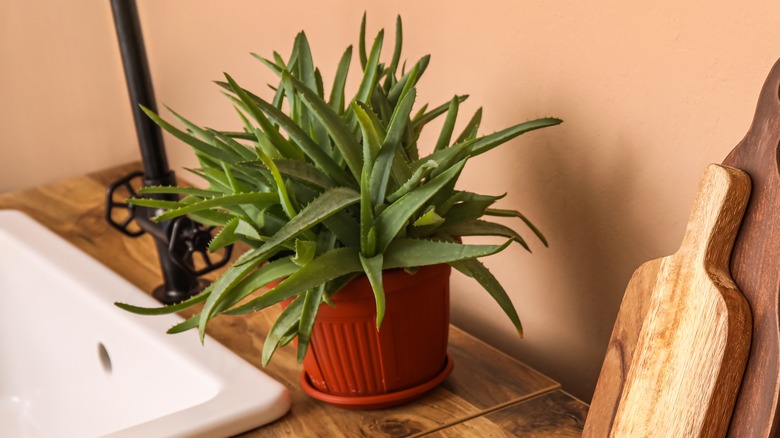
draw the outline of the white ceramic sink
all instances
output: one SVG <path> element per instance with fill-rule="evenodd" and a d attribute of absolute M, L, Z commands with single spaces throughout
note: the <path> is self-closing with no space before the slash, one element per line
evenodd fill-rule
<path fill-rule="evenodd" d="M 165 330 L 182 319 L 177 316 L 151 317 L 131 314 L 112 305 L 117 301 L 156 307 L 156 301 L 104 266 L 21 212 L 0 210 L 0 437 L 74 437 L 119 436 L 123 437 L 228 436 L 260 426 L 285 414 L 290 406 L 289 394 L 285 387 L 243 360 L 214 340 L 207 337 L 205 347 L 201 346 L 194 332 L 166 336 Z"/>

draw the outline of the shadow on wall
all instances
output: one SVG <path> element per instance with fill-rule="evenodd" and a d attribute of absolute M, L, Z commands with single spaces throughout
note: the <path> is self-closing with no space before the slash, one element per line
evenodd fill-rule
<path fill-rule="evenodd" d="M 464 328 L 561 382 L 565 389 L 586 401 L 591 398 L 625 288 L 632 273 L 642 262 L 673 252 L 659 247 L 659 238 L 647 229 L 654 211 L 665 211 L 661 187 L 644 183 L 649 174 L 663 175 L 664 169 L 647 169 L 641 161 L 641 153 L 647 154 L 647 145 L 632 144 L 622 132 L 629 127 L 612 129 L 618 134 L 600 144 L 584 144 L 582 139 L 607 138 L 607 134 L 595 135 L 592 131 L 607 120 L 594 113 L 582 119 L 583 113 L 564 104 L 548 103 L 548 107 L 557 109 L 566 123 L 548 131 L 509 153 L 515 158 L 504 156 L 491 163 L 502 178 L 500 186 L 523 192 L 523 205 L 508 205 L 527 212 L 529 206 L 535 206 L 532 219 L 543 229 L 550 241 L 550 249 L 540 249 L 523 261 L 524 266 L 497 267 L 508 272 L 498 273 L 499 278 L 516 279 L 517 285 L 505 284 L 520 312 L 526 326 L 527 337 L 519 343 L 514 337 L 497 336 L 495 321 L 463 321 Z M 527 273 L 518 275 L 518 269 Z"/>

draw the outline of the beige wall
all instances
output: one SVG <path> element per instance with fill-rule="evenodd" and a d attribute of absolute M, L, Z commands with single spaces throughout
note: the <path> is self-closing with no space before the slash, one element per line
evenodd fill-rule
<path fill-rule="evenodd" d="M 720 162 L 746 131 L 762 81 L 780 52 L 777 35 L 780 7 L 776 2 L 625 2 L 431 1 L 363 2 L 355 0 L 286 2 L 165 0 L 140 2 L 158 99 L 196 121 L 216 127 L 236 127 L 229 106 L 210 82 L 227 70 L 243 83 L 262 91 L 268 76 L 248 52 L 268 55 L 275 49 L 287 54 L 296 31 L 305 28 L 327 82 L 345 45 L 355 42 L 362 10 L 368 9 L 371 34 L 383 26 L 392 34 L 394 15 L 402 14 L 406 28 L 406 57 L 411 60 L 432 52 L 432 63 L 420 87 L 421 101 L 444 102 L 455 92 L 469 93 L 468 112 L 485 105 L 484 133 L 530 118 L 552 115 L 565 119 L 563 126 L 533 133 L 472 162 L 461 187 L 492 193 L 510 192 L 503 206 L 524 210 L 549 235 L 550 249 L 533 244 L 533 256 L 514 248 L 486 262 L 510 292 L 526 327 L 526 340 L 517 339 L 508 320 L 477 286 L 459 277 L 453 283 L 453 320 L 505 351 L 559 379 L 574 394 L 589 399 L 629 274 L 644 260 L 672 253 L 680 241 L 698 178 L 707 162 Z M 1 0 L 0 15 L 0 191 L 17 189 L 135 159 L 135 145 L 107 1 Z M 168 147 L 174 163 L 191 163 L 187 150 L 168 138 Z"/>

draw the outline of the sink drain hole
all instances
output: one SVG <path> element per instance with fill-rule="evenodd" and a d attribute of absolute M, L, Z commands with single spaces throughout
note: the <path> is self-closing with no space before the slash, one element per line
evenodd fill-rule
<path fill-rule="evenodd" d="M 110 356 L 106 348 L 103 343 L 98 343 L 98 355 L 100 363 L 104 371 L 109 374 L 112 372 L 112 365 Z"/>

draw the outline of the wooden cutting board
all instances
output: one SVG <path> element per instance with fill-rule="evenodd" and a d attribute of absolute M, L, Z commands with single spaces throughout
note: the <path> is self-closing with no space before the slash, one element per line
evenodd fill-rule
<path fill-rule="evenodd" d="M 749 306 L 729 276 L 729 260 L 734 241 L 750 192 L 750 179 L 742 170 L 710 164 L 702 178 L 682 245 L 675 254 L 643 264 L 634 274 L 627 287 L 584 430 L 585 437 L 702 436 L 723 436 L 727 429 L 747 358 L 750 343 L 751 319 Z"/>
<path fill-rule="evenodd" d="M 761 91 L 754 120 L 746 136 L 725 159 L 724 164 L 742 169 L 750 175 L 753 183 L 752 193 L 733 251 L 731 265 L 732 276 L 753 309 L 753 328 L 752 345 L 745 374 L 735 408 L 728 436 L 764 438 L 773 437 L 780 435 L 780 406 L 777 398 L 780 393 L 780 284 L 780 177 L 778 159 L 780 139 L 780 60 L 772 69 Z"/>

